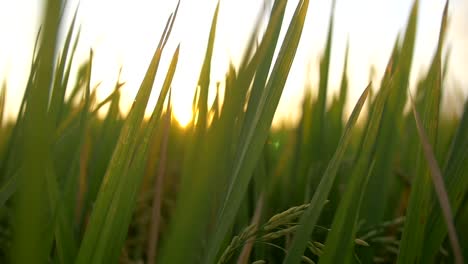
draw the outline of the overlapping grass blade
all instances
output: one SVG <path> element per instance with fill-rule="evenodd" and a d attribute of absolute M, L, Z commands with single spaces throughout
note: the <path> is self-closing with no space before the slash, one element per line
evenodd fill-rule
<path fill-rule="evenodd" d="M 65 73 L 70 45 L 75 26 L 78 8 L 74 15 L 66 37 L 62 52 L 60 57 L 58 60 L 57 71 L 55 72 L 55 76 L 52 94 L 50 101 L 49 112 L 51 116 L 53 126 L 57 126 L 59 122 L 62 111 L 63 106 L 65 102 L 65 96 L 67 85 L 68 77 Z M 75 46 L 72 50 L 72 54 L 68 65 L 72 65 L 71 64 L 77 41 L 75 41 Z M 67 80 L 64 79 L 67 78 Z"/>
<path fill-rule="evenodd" d="M 370 118 L 360 150 L 358 152 L 354 168 L 351 174 L 343 196 L 340 202 L 334 217 L 331 229 L 327 237 L 323 254 L 320 258 L 320 263 L 349 263 L 352 253 L 353 248 L 357 222 L 359 215 L 359 211 L 362 200 L 363 194 L 362 190 L 365 189 L 369 176 L 371 165 L 374 161 L 375 147 L 377 136 L 379 132 L 382 114 L 386 103 L 390 88 L 394 80 L 392 79 L 382 89 L 375 101 L 373 107 L 373 111 Z"/>
<path fill-rule="evenodd" d="M 164 178 L 166 171 L 167 150 L 169 137 L 169 131 L 171 123 L 171 113 L 172 109 L 171 104 L 171 93 L 169 93 L 168 103 L 167 108 L 165 113 L 164 124 L 163 138 L 162 138 L 160 158 L 159 165 L 156 177 L 154 181 L 154 191 L 152 205 L 151 223 L 150 230 L 148 237 L 148 245 L 147 252 L 148 264 L 152 264 L 155 263 L 158 242 L 159 238 L 160 228 L 161 213 L 162 201 L 162 197 Z"/>
<path fill-rule="evenodd" d="M 101 263 L 104 259 L 109 258 L 115 259 L 119 252 L 118 246 L 121 242 L 110 237 L 111 233 L 119 237 L 126 231 L 121 229 L 126 225 L 118 225 L 123 223 L 127 214 L 129 219 L 129 208 L 125 208 L 123 202 L 117 203 L 123 199 L 129 203 L 132 194 L 131 185 L 135 188 L 138 186 L 138 177 L 130 177 L 124 172 L 129 172 L 130 163 L 137 144 L 137 135 L 151 91 L 162 53 L 173 25 L 177 10 L 177 8 L 173 17 L 172 15 L 167 23 L 159 44 L 152 59 L 147 72 L 139 90 L 133 105 L 122 129 L 118 142 L 111 159 L 99 191 L 97 199 L 84 237 L 77 258 L 76 263 Z M 122 197 L 120 192 L 123 187 L 120 187 L 130 179 L 128 188 L 127 197 Z M 122 208 L 121 219 L 115 219 L 115 214 L 118 208 Z M 112 252 L 110 249 L 117 246 L 117 252 Z"/>
<path fill-rule="evenodd" d="M 430 254 L 430 252 L 422 252 L 425 239 L 424 235 L 430 208 L 430 202 L 432 198 L 432 190 L 430 173 L 427 162 L 425 161 L 423 151 L 419 148 L 417 164 L 416 176 L 413 182 L 401 244 L 400 251 L 398 257 L 398 263 L 408 263 L 419 262 L 424 254 Z M 429 143 L 433 146 L 437 146 L 437 133 L 439 121 L 440 104 L 442 92 L 441 59 L 442 49 L 444 41 L 448 6 L 448 1 L 445 10 L 442 19 L 437 50 L 426 78 L 423 83 L 424 89 L 420 104 L 422 108 L 424 129 L 428 131 L 428 137 Z"/>
<path fill-rule="evenodd" d="M 38 31 L 35 42 L 34 47 L 29 75 L 24 94 L 23 95 L 17 116 L 11 135 L 11 137 L 7 144 L 6 149 L 5 158 L 1 162 L 1 166 L 0 168 L 3 173 L 2 180 L 10 180 L 9 178 L 16 174 L 19 166 L 18 161 L 17 154 L 18 156 L 21 148 L 22 150 L 23 141 L 21 137 L 24 128 L 23 123 L 24 115 L 29 92 L 32 89 L 33 81 L 36 75 L 38 62 L 38 47 L 40 43 L 39 39 L 42 27 Z"/>
<path fill-rule="evenodd" d="M 468 167 L 468 137 L 465 136 L 468 134 L 468 102 L 466 100 L 463 115 L 460 121 L 458 129 L 451 145 L 451 149 L 446 163 L 443 170 L 446 189 L 449 196 L 451 207 L 454 214 L 457 214 L 461 208 L 464 194 L 466 194 L 468 187 L 468 179 L 467 175 Z M 428 228 L 426 232 L 427 242 L 424 246 L 424 252 L 432 252 L 423 256 L 423 261 L 427 262 L 431 261 L 442 243 L 447 233 L 447 229 L 440 207 L 437 203 L 433 202 L 431 208 L 431 212 L 428 221 Z"/>
<path fill-rule="evenodd" d="M 332 3 L 331 13 L 326 44 L 324 53 L 322 58 L 320 62 L 320 71 L 319 86 L 318 97 L 314 108 L 313 115 L 313 119 L 314 125 L 311 132 L 313 152 L 312 153 L 312 161 L 319 161 L 324 158 L 326 154 L 325 152 L 326 146 L 324 146 L 325 130 L 324 132 L 325 126 L 326 104 L 328 85 L 332 40 L 334 20 L 335 0 Z M 304 168 L 307 170 L 309 168 Z"/>
<path fill-rule="evenodd" d="M 19 190 L 16 202 L 16 215 L 15 236 L 12 247 L 12 263 L 46 263 L 48 258 L 48 246 L 42 240 L 49 219 L 48 214 L 48 205 L 46 195 L 46 183 L 47 165 L 50 159 L 49 136 L 50 129 L 47 117 L 47 108 L 49 96 L 49 88 L 52 82 L 52 67 L 54 58 L 59 21 L 60 1 L 47 1 L 44 19 L 44 34 L 42 38 L 38 56 L 39 58 L 34 86 L 31 86 L 27 96 L 27 105 L 24 115 L 24 143 L 22 147 L 23 155 L 18 184 Z"/>
<path fill-rule="evenodd" d="M 91 154 L 91 158 L 88 171 L 88 180 L 86 186 L 86 194 L 84 200 L 84 206 L 80 220 L 82 223 L 87 213 L 96 199 L 98 191 L 105 173 L 106 167 L 110 160 L 112 154 L 113 148 L 116 144 L 121 128 L 121 119 L 119 110 L 120 96 L 120 91 L 121 84 L 118 80 L 113 93 L 113 97 L 107 114 L 103 122 L 102 127 L 97 136 L 94 149 Z M 96 110 L 92 113 L 96 114 Z"/>
<path fill-rule="evenodd" d="M 440 206 L 442 209 L 444 219 L 447 226 L 448 234 L 451 245 L 454 253 L 455 263 L 460 264 L 464 263 L 458 237 L 455 228 L 453 215 L 448 196 L 445 186 L 441 171 L 438 164 L 436 159 L 431 145 L 426 134 L 426 133 L 422 127 L 422 122 L 413 102 L 412 107 L 413 113 L 418 131 L 422 146 L 424 155 L 429 166 L 432 179 Z"/>
<path fill-rule="evenodd" d="M 299 1 L 296 9 L 269 79 L 259 101 L 258 105 L 246 113 L 245 122 L 242 129 L 240 140 L 232 169 L 231 180 L 227 194 L 216 222 L 215 232 L 209 244 L 209 249 L 205 263 L 214 263 L 219 251 L 222 242 L 232 224 L 246 190 L 256 164 L 268 135 L 268 132 L 288 74 L 298 45 L 307 12 L 309 1 Z"/>
<path fill-rule="evenodd" d="M 162 248 L 158 257 L 158 262 L 165 263 L 180 263 L 188 259 L 198 259 L 201 253 L 199 241 L 203 240 L 203 235 L 206 231 L 209 215 L 210 206 L 213 199 L 213 191 L 219 178 L 214 178 L 217 167 L 223 163 L 221 144 L 216 144 L 223 138 L 209 127 L 208 116 L 208 97 L 212 54 L 214 45 L 219 8 L 218 2 L 213 15 L 204 61 L 201 70 L 194 102 L 195 123 L 188 141 L 180 185 L 180 194 L 170 227 Z M 216 159 L 219 164 L 214 164 Z"/>
<path fill-rule="evenodd" d="M 364 91 L 356 104 L 346 126 L 335 153 L 327 168 L 324 173 L 315 193 L 311 201 L 309 206 L 301 217 L 299 227 L 294 234 L 294 238 L 291 246 L 283 263 L 287 264 L 298 263 L 303 253 L 310 236 L 315 226 L 327 199 L 346 149 L 351 139 L 351 131 L 355 124 L 369 92 L 370 84 Z"/>
<path fill-rule="evenodd" d="M 417 22 L 418 18 L 418 1 L 415 1 L 412 8 L 400 52 L 398 61 L 395 61 L 394 66 L 398 71 L 394 85 L 391 89 L 382 120 L 382 126 L 377 141 L 376 164 L 374 172 L 369 180 L 368 186 L 363 203 L 361 215 L 367 226 L 372 226 L 377 224 L 383 220 L 386 207 L 389 200 L 389 196 L 395 183 L 395 178 L 392 172 L 392 167 L 394 162 L 396 147 L 399 140 L 399 133 L 395 133 L 395 127 L 397 129 L 403 118 L 403 110 L 405 105 L 407 89 L 409 85 L 409 79 L 413 56 Z"/>
<path fill-rule="evenodd" d="M 5 109 L 5 104 L 6 92 L 7 88 L 6 81 L 4 81 L 1 89 L 2 89 L 0 93 L 0 128 L 3 124 L 3 121 Z"/>
<path fill-rule="evenodd" d="M 166 99 L 177 65 L 179 53 L 179 46 L 175 51 L 159 97 L 147 127 L 143 133 L 143 138 L 138 144 L 131 156 L 131 163 L 129 167 L 125 169 L 124 175 L 131 175 L 134 177 L 125 177 L 117 188 L 114 198 L 110 206 L 107 216 L 108 224 L 103 228 L 96 252 L 92 259 L 97 263 L 101 263 L 107 261 L 114 263 L 118 261 L 119 254 L 125 240 L 132 213 L 140 186 L 144 176 L 144 171 L 146 167 L 151 136 L 154 134 L 155 129 L 162 127 L 159 124 L 164 102 Z"/>

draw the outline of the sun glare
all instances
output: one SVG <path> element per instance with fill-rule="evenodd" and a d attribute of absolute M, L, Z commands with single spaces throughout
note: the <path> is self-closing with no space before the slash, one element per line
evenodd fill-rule
<path fill-rule="evenodd" d="M 190 123 L 192 121 L 193 117 L 192 109 L 191 108 L 181 107 L 177 106 L 177 101 L 174 105 L 173 112 L 174 117 L 180 126 L 183 128 L 187 127 Z"/>

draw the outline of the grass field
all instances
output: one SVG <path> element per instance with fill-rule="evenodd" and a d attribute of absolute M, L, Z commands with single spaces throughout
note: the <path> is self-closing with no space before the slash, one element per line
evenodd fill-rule
<path fill-rule="evenodd" d="M 304 96 L 300 121 L 296 126 L 271 128 L 273 118 L 299 44 L 309 4 L 309 0 L 299 0 L 291 21 L 283 21 L 287 0 L 275 0 L 264 31 L 258 25 L 246 47 L 242 61 L 227 72 L 224 92 L 217 91 L 214 102 L 209 104 L 210 74 L 218 14 L 218 7 L 214 14 L 193 105 L 193 121 L 186 127 L 181 127 L 171 114 L 171 84 L 178 65 L 179 47 L 168 51 L 166 44 L 177 16 L 177 7 L 169 18 L 130 111 L 124 116 L 119 108 L 121 82 L 116 82 L 114 91 L 103 102 L 96 99 L 96 89 L 90 81 L 93 73 L 93 50 L 89 54 L 89 60 L 80 67 L 76 83 L 69 83 L 79 33 L 74 19 L 62 47 L 56 41 L 60 25 L 61 1 L 49 0 L 35 49 L 24 97 L 15 122 L 3 122 L 7 85 L 2 88 L 0 96 L 0 155 L 0 263 L 286 263 L 462 263 L 468 255 L 468 100 L 464 99 L 463 113 L 458 118 L 442 115 L 441 102 L 446 84 L 447 59 L 442 55 L 448 14 L 446 7 L 442 17 L 438 44 L 428 70 L 419 81 L 416 90 L 410 93 L 409 82 L 418 17 L 418 0 L 414 3 L 405 28 L 396 41 L 381 82 L 353 88 L 362 90 L 362 94 L 348 117 L 344 111 L 349 91 L 347 54 L 343 59 L 344 68 L 339 93 L 327 99 L 333 25 L 333 14 L 330 20 L 328 38 L 321 58 L 318 87 Z M 143 117 L 156 75 L 165 77 L 159 97 L 150 118 Z M 167 72 L 161 72 L 158 68 L 163 53 L 173 56 Z M 104 118 L 96 114 L 103 106 L 110 106 Z M 287 33 L 280 39 L 281 26 Z"/>

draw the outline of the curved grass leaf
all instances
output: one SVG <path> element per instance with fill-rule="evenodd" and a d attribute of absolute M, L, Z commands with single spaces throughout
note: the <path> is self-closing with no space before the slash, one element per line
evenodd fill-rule
<path fill-rule="evenodd" d="M 283 263 L 288 264 L 299 263 L 301 257 L 305 249 L 310 236 L 315 226 L 327 199 L 346 149 L 351 140 L 351 131 L 355 124 L 369 92 L 370 84 L 364 91 L 356 104 L 346 126 L 335 153 L 327 168 L 324 173 L 322 178 L 312 199 L 309 206 L 300 218 L 299 227 L 294 234 L 294 239 Z"/>
<path fill-rule="evenodd" d="M 352 256 L 357 222 L 359 215 L 359 211 L 363 195 L 371 170 L 372 165 L 375 160 L 374 155 L 377 136 L 379 132 L 382 114 L 387 100 L 390 89 L 395 79 L 391 79 L 379 94 L 374 103 L 372 112 L 355 164 L 344 193 L 334 217 L 331 229 L 327 237 L 323 254 L 320 258 L 319 263 L 325 264 L 336 263 L 349 263 Z"/>
<path fill-rule="evenodd" d="M 217 218 L 215 232 L 209 244 L 207 256 L 204 263 L 214 263 L 219 251 L 221 244 L 225 237 L 234 220 L 242 201 L 257 161 L 261 153 L 268 134 L 275 110 L 279 101 L 288 74 L 295 55 L 302 31 L 308 7 L 309 1 L 305 0 L 299 2 L 288 29 L 283 43 L 269 79 L 259 101 L 258 105 L 246 113 L 245 122 L 242 129 L 240 140 L 236 154 L 226 198 L 221 208 L 220 214 Z"/>
<path fill-rule="evenodd" d="M 423 252 L 422 250 L 425 243 L 425 229 L 430 211 L 430 203 L 433 195 L 429 165 L 425 160 L 423 150 L 419 147 L 419 151 L 417 156 L 416 175 L 413 181 L 401 243 L 398 258 L 398 263 L 419 263 L 425 254 L 433 254 L 430 252 Z M 446 25 L 448 1 L 445 10 L 442 19 L 437 50 L 426 78 L 423 83 L 423 93 L 419 106 L 422 108 L 424 129 L 428 131 L 428 140 L 431 145 L 437 146 L 437 137 L 439 120 L 440 104 L 442 94 L 441 57 L 444 40 Z"/>
<path fill-rule="evenodd" d="M 447 162 L 443 171 L 446 187 L 450 200 L 451 207 L 454 214 L 457 214 L 462 207 L 463 198 L 468 189 L 468 137 L 465 136 L 468 134 L 468 101 L 466 101 L 462 118 L 461 118 L 457 133 L 453 140 Z M 428 228 L 426 233 L 427 237 L 427 242 L 424 246 L 424 252 L 433 252 L 424 256 L 423 261 L 427 263 L 433 259 L 444 239 L 447 233 L 447 229 L 440 207 L 437 203 L 433 202 L 431 211 L 428 222 Z"/>
<path fill-rule="evenodd" d="M 460 264 L 464 263 L 462 254 L 457 234 L 455 228 L 453 215 L 448 196 L 445 186 L 441 171 L 439 167 L 430 143 L 426 134 L 422 126 L 423 126 L 421 120 L 413 102 L 412 108 L 417 128 L 424 154 L 430 169 L 432 177 L 432 181 L 434 185 L 439 202 L 440 206 L 442 209 L 444 219 L 447 226 L 449 238 L 453 251 L 454 251 L 455 263 Z"/>
<path fill-rule="evenodd" d="M 162 52 L 173 25 L 175 17 L 175 15 L 170 17 L 162 36 L 137 95 L 131 110 L 123 127 L 115 150 L 113 154 L 102 183 L 99 192 L 84 238 L 80 248 L 76 263 L 102 263 L 106 256 L 115 258 L 120 252 L 113 252 L 109 250 L 118 245 L 122 241 L 110 239 L 110 234 L 114 232 L 118 236 L 120 232 L 125 232 L 119 224 L 123 222 L 115 223 L 118 219 L 114 219 L 119 207 L 123 210 L 121 219 L 118 220 L 125 222 L 125 209 L 124 204 L 115 203 L 115 200 L 122 201 L 115 196 L 120 194 L 121 186 L 130 179 L 132 186 L 138 186 L 138 177 L 130 177 L 124 172 L 129 172 L 130 162 L 137 145 L 138 133 L 144 114 L 145 109 L 151 92 L 155 77 L 159 64 Z M 128 195 L 131 195 L 130 185 Z"/>
<path fill-rule="evenodd" d="M 12 247 L 12 263 L 46 263 L 48 259 L 48 245 L 42 241 L 43 237 L 43 232 L 46 228 L 49 220 L 47 198 L 44 194 L 46 189 L 46 183 L 47 165 L 50 159 L 49 138 L 50 128 L 47 120 L 47 108 L 49 96 L 49 88 L 52 83 L 53 63 L 59 24 L 59 11 L 61 7 L 61 2 L 57 0 L 49 0 L 45 6 L 44 25 L 44 32 L 38 54 L 39 59 L 34 83 L 27 92 L 27 104 L 24 115 L 24 135 L 22 149 L 22 162 L 19 175 L 16 213 L 15 234 Z"/>

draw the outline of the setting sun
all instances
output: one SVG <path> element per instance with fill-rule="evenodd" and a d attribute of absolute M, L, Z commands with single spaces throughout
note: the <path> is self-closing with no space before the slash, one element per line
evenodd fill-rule
<path fill-rule="evenodd" d="M 185 128 L 192 120 L 193 116 L 192 110 L 189 106 L 189 108 L 185 107 L 187 105 L 185 104 L 184 104 L 183 100 L 173 101 L 173 114 L 175 119 L 181 127 Z"/>

